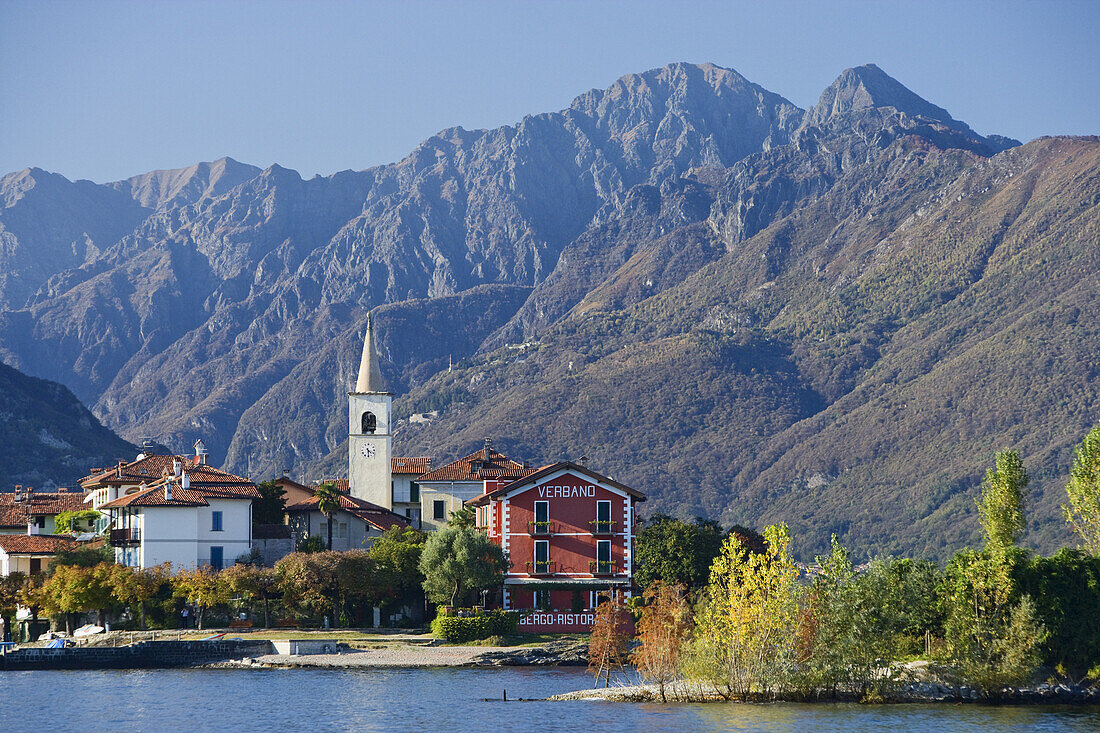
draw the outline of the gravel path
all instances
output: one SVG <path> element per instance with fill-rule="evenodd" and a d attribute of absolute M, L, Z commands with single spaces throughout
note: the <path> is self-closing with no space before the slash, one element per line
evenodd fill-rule
<path fill-rule="evenodd" d="M 289 667 L 352 668 L 391 667 L 444 667 L 473 665 L 478 657 L 489 652 L 514 652 L 516 648 L 500 647 L 472 647 L 450 646 L 426 647 L 395 645 L 377 649 L 354 649 L 341 654 L 284 655 L 280 654 L 265 655 L 246 660 L 222 663 L 213 666 L 226 667 L 247 667 L 266 666 Z"/>

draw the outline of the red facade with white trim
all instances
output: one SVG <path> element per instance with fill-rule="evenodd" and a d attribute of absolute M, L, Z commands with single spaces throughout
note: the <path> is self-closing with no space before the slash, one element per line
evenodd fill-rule
<path fill-rule="evenodd" d="M 591 624 L 591 611 L 598 602 L 598 594 L 614 589 L 628 596 L 632 587 L 635 504 L 645 499 L 641 493 L 576 464 L 560 463 L 542 468 L 529 476 L 510 483 L 486 481 L 484 494 L 468 503 L 477 508 L 479 528 L 506 551 L 511 562 L 501 598 L 503 608 L 542 611 L 525 620 L 530 631 L 586 631 Z M 545 624 L 532 621 L 551 618 Z"/>

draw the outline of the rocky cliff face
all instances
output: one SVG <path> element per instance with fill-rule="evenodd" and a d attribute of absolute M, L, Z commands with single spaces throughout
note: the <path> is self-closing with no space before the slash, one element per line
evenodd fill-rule
<path fill-rule="evenodd" d="M 397 448 L 452 457 L 489 435 L 531 460 L 583 455 L 650 492 L 658 509 L 716 514 L 748 523 L 787 517 L 814 548 L 834 528 L 861 546 L 903 550 L 934 536 L 965 534 L 966 495 L 991 445 L 1014 442 L 1010 420 L 1027 418 L 1039 432 L 1073 424 L 1042 448 L 1023 442 L 1053 475 L 1090 407 L 1025 411 L 998 400 L 997 416 L 958 433 L 976 449 L 945 463 L 891 462 L 890 453 L 925 455 L 905 430 L 953 431 L 942 374 L 911 395 L 895 373 L 920 365 L 927 380 L 942 359 L 962 358 L 973 339 L 995 338 L 986 321 L 1006 304 L 999 292 L 1037 292 L 1032 279 L 1078 289 L 1055 272 L 1096 277 L 1085 246 L 1095 209 L 1094 140 L 1066 140 L 1028 144 L 977 133 L 872 65 L 844 71 L 807 112 L 725 68 L 676 63 L 585 93 L 560 112 L 537 115 L 495 130 L 445 129 L 396 164 L 305 180 L 278 165 L 263 171 L 228 159 L 101 186 L 30 170 L 2 178 L 0 224 L 6 279 L 0 279 L 0 356 L 31 373 L 64 382 L 123 435 L 181 445 L 202 437 L 228 468 L 261 478 L 286 469 L 314 473 L 342 467 L 344 393 L 353 379 L 365 311 L 376 308 L 388 379 L 401 394 L 397 413 L 440 411 L 433 423 L 403 424 Z M 1038 371 L 1043 392 L 1077 384 L 1079 404 L 1094 405 L 1098 377 Z M 994 375 L 958 369 L 995 395 L 1012 366 L 999 361 Z M 909 494 L 917 496 L 905 532 L 885 509 Z M 917 427 L 893 412 L 900 403 L 931 419 Z M 1038 298 L 1010 312 L 1037 318 Z M 1041 348 L 1027 355 L 1028 366 L 1053 356 Z M 1045 255 L 1039 240 L 1064 244 Z M 57 254 L 39 261 L 35 248 Z"/>

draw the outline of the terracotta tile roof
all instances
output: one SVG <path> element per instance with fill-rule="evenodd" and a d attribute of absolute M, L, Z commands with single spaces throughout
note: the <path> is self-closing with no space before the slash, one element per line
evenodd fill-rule
<path fill-rule="evenodd" d="M 112 509 L 130 506 L 139 507 L 164 506 L 199 506 L 208 505 L 208 499 L 258 499 L 262 497 L 255 484 L 248 479 L 231 474 L 209 466 L 200 464 L 182 468 L 190 483 L 188 490 L 182 487 L 182 478 L 169 474 L 148 482 L 146 489 L 116 499 L 101 505 L 100 509 Z M 165 500 L 164 489 L 167 483 L 172 483 L 172 501 Z"/>
<path fill-rule="evenodd" d="M 99 471 L 81 480 L 81 486 L 88 490 L 112 485 L 149 484 L 160 479 L 167 473 L 172 473 L 176 460 L 190 473 L 192 484 L 200 483 L 207 487 L 224 486 L 255 486 L 251 480 L 225 472 L 206 464 L 197 463 L 197 458 L 193 456 L 167 455 L 152 455 L 144 458 Z"/>
<path fill-rule="evenodd" d="M 421 475 L 427 473 L 431 470 L 431 457 L 395 457 L 391 459 L 391 474 L 410 474 Z"/>
<path fill-rule="evenodd" d="M 46 535 L 0 535 L 0 549 L 9 554 L 17 553 L 28 554 L 54 554 L 60 550 L 71 549 L 77 545 L 73 540 L 62 536 Z"/>
<path fill-rule="evenodd" d="M 409 522 L 405 518 L 385 508 L 367 501 L 341 493 L 339 499 L 341 509 L 369 524 L 383 531 L 395 526 L 407 526 Z M 286 507 L 287 513 L 318 511 L 319 499 L 314 496 Z"/>
<path fill-rule="evenodd" d="M 348 494 L 350 491 L 350 484 L 348 478 L 327 478 L 310 487 L 304 487 L 310 490 L 315 490 L 320 484 L 333 484 L 338 491 L 344 494 Z"/>
<path fill-rule="evenodd" d="M 465 457 L 429 472 L 420 477 L 419 482 L 444 481 L 480 481 L 486 479 L 518 479 L 534 473 L 536 469 L 526 467 L 494 450 L 490 449 L 488 462 L 484 458 L 484 448 Z M 479 469 L 474 470 L 476 463 Z"/>
<path fill-rule="evenodd" d="M 482 506 L 491 498 L 509 494 L 528 485 L 535 484 L 541 479 L 559 471 L 565 470 L 588 477 L 600 483 L 617 488 L 632 496 L 638 501 L 645 501 L 645 495 L 639 491 L 580 465 L 566 461 L 562 461 L 531 470 L 529 474 L 507 484 L 500 485 L 496 488 L 467 501 L 466 504 L 472 506 Z"/>
<path fill-rule="evenodd" d="M 83 492 L 48 492 L 34 491 L 28 499 L 24 493 L 20 502 L 15 502 L 15 492 L 0 493 L 0 527 L 12 527 L 25 526 L 31 516 L 55 515 L 63 511 L 77 511 L 90 508 L 84 501 Z"/>

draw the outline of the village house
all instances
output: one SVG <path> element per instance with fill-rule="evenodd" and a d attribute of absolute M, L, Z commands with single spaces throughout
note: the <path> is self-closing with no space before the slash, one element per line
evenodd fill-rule
<path fill-rule="evenodd" d="M 248 554 L 252 546 L 252 501 L 261 497 L 256 485 L 248 479 L 206 465 L 204 451 L 197 451 L 196 456 L 139 456 L 138 460 L 90 477 L 83 482 L 93 507 L 108 515 L 109 542 L 115 548 L 116 562 L 133 567 L 148 568 L 167 562 L 182 568 L 202 566 L 220 569 L 232 564 L 238 556 Z M 161 476 L 152 475 L 159 467 Z"/>
<path fill-rule="evenodd" d="M 532 609 L 548 613 L 534 613 L 521 621 L 522 630 L 546 632 L 588 631 L 595 619 L 591 612 L 599 603 L 598 594 L 616 590 L 629 597 L 633 583 L 633 557 L 635 534 L 636 504 L 646 499 L 642 493 L 582 466 L 569 462 L 559 462 L 541 468 L 513 481 L 486 479 L 482 494 L 466 502 L 477 510 L 477 526 L 508 554 L 511 563 L 499 601 L 504 609 Z"/>
<path fill-rule="evenodd" d="M 36 575 L 46 571 L 50 562 L 59 551 L 76 548 L 77 543 L 69 537 L 49 535 L 26 535 L 6 534 L 0 536 L 0 577 L 5 577 L 17 572 L 27 575 Z"/>
<path fill-rule="evenodd" d="M 53 535 L 56 529 L 55 518 L 62 512 L 80 512 L 89 508 L 84 502 L 84 494 L 61 488 L 54 492 L 35 491 L 30 487 L 25 488 L 17 485 L 14 492 L 7 492 L 0 494 L 0 534 Z M 73 531 L 78 532 L 91 532 L 94 527 L 94 520 L 82 519 L 73 523 Z"/>
<path fill-rule="evenodd" d="M 297 486 L 307 491 L 308 495 L 292 503 L 288 501 L 285 509 L 287 522 L 300 540 L 310 536 L 319 536 L 328 546 L 328 524 L 332 521 L 332 550 L 341 551 L 366 548 L 379 536 L 388 529 L 408 526 L 408 522 L 403 516 L 367 501 L 351 496 L 347 493 L 348 483 L 346 479 L 337 479 L 321 483 L 333 483 L 340 492 L 339 497 L 340 508 L 331 519 L 319 510 L 319 501 L 314 492 L 317 487 Z"/>
<path fill-rule="evenodd" d="M 422 509 L 422 522 L 425 529 L 436 530 L 446 525 L 451 513 L 462 508 L 466 502 L 484 493 L 487 481 L 508 483 L 534 473 L 536 469 L 525 466 L 492 449 L 491 440 L 487 438 L 482 449 L 425 474 L 418 479 Z"/>

